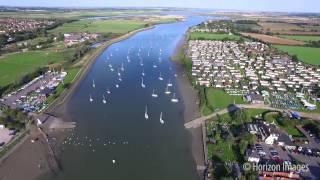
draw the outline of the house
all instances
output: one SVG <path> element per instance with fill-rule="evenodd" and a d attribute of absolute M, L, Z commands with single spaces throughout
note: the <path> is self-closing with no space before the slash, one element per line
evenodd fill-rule
<path fill-rule="evenodd" d="M 262 95 L 258 94 L 252 94 L 254 93 L 247 95 L 246 98 L 248 102 L 251 102 L 251 104 L 264 104 L 264 97 Z"/>

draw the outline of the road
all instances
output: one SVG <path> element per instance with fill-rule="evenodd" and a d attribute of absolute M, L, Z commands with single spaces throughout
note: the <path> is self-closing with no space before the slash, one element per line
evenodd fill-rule
<path fill-rule="evenodd" d="M 189 129 L 190 128 L 196 128 L 201 126 L 205 121 L 214 117 L 218 115 L 221 115 L 229 112 L 236 111 L 236 110 L 241 108 L 252 109 L 263 109 L 275 111 L 284 111 L 289 112 L 290 110 L 285 109 L 281 109 L 273 108 L 269 106 L 261 104 L 236 104 L 232 106 L 213 113 L 207 116 L 203 116 L 199 118 L 195 119 L 184 124 L 185 128 Z M 320 122 L 320 114 L 318 113 L 313 113 L 301 112 L 297 112 L 299 113 L 301 117 L 308 118 L 315 120 L 319 120 Z"/>

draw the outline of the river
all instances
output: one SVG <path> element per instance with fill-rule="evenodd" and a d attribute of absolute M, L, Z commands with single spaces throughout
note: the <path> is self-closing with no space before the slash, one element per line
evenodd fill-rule
<path fill-rule="evenodd" d="M 203 21 L 205 17 L 191 17 L 185 21 L 169 24 L 156 25 L 155 28 L 138 33 L 128 39 L 114 44 L 108 48 L 98 57 L 86 76 L 82 81 L 73 95 L 67 105 L 67 112 L 71 120 L 77 122 L 77 126 L 72 134 L 64 143 L 62 147 L 61 163 L 63 170 L 53 179 L 74 180 L 100 179 L 121 180 L 127 179 L 134 180 L 143 180 L 147 179 L 158 180 L 192 180 L 199 179 L 196 168 L 196 164 L 191 151 L 191 138 L 184 126 L 183 107 L 175 75 L 176 71 L 170 58 L 179 42 L 188 28 Z M 170 95 L 165 94 L 165 90 L 170 78 L 172 85 Z M 179 100 L 178 104 L 172 102 L 173 92 Z M 159 123 L 161 111 L 164 124 Z M 157 98 L 151 96 L 154 88 Z M 146 105 L 149 118 L 145 118 Z M 102 102 L 105 95 L 106 105 Z M 163 80 L 159 80 L 160 72 Z M 142 77 L 145 88 L 142 87 Z M 108 88 L 111 94 L 106 93 Z M 90 102 L 90 95 L 93 101 Z"/>

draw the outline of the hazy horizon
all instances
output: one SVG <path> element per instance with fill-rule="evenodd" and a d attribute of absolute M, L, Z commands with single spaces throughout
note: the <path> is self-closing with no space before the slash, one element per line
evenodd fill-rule
<path fill-rule="evenodd" d="M 244 11 L 255 11 L 278 12 L 291 12 L 320 13 L 320 1 L 314 0 L 284 0 L 280 1 L 274 0 L 226 0 L 223 1 L 219 0 L 203 0 L 200 2 L 196 2 L 192 0 L 177 0 L 173 1 L 165 0 L 124 0 L 109 2 L 111 1 L 99 0 L 94 0 L 90 1 L 82 0 L 68 0 L 70 1 L 60 0 L 51 1 L 45 0 L 29 0 L 26 2 L 18 0 L 13 0 L 9 1 L 5 0 L 0 0 L 0 6 L 23 7 L 36 7 L 59 8 L 184 8 L 207 9 L 221 10 Z"/>

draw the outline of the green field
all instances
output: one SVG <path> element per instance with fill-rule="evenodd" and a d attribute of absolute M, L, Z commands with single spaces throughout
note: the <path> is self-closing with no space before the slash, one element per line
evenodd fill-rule
<path fill-rule="evenodd" d="M 280 37 L 287 39 L 302 41 L 306 42 L 315 41 L 320 41 L 320 36 L 311 36 L 295 35 L 281 35 Z"/>
<path fill-rule="evenodd" d="M 52 103 L 56 98 L 60 96 L 63 91 L 66 87 L 64 85 L 71 84 L 80 70 L 82 68 L 80 67 L 76 67 L 74 68 L 69 69 L 65 72 L 67 72 L 67 74 L 63 82 L 64 84 L 63 86 L 63 84 L 59 84 L 57 88 L 55 89 L 55 93 L 53 95 L 49 96 L 47 100 L 48 104 Z"/>
<path fill-rule="evenodd" d="M 241 96 L 231 96 L 224 92 L 223 90 L 219 89 L 212 88 L 208 88 L 206 91 L 206 95 L 207 103 L 208 106 L 214 109 L 222 109 L 226 108 L 230 105 L 235 103 L 238 104 L 244 104 L 244 101 L 243 101 Z"/>
<path fill-rule="evenodd" d="M 190 40 L 233 40 L 235 41 L 240 39 L 240 36 L 234 35 L 225 34 L 211 33 L 194 32 L 191 32 L 190 35 Z"/>
<path fill-rule="evenodd" d="M 122 9 L 117 10 L 113 9 L 89 10 L 75 10 L 69 11 L 59 10 L 57 9 L 55 10 L 32 11 L 25 11 L 5 12 L 1 12 L 0 17 L 7 17 L 14 18 L 12 17 L 21 18 L 70 18 L 75 19 L 87 17 L 104 17 L 117 16 L 122 15 L 120 16 L 140 14 L 138 15 L 144 14 L 149 15 L 147 14 L 153 15 L 161 13 L 163 11 L 156 9 Z"/>
<path fill-rule="evenodd" d="M 105 34 L 110 33 L 114 33 L 119 34 L 124 33 L 144 27 L 146 23 L 142 21 L 128 20 L 78 20 L 80 21 L 76 21 L 69 23 L 67 23 L 61 26 L 50 31 L 50 32 L 55 33 L 77 33 L 82 32 L 97 33 L 101 33 Z"/>
<path fill-rule="evenodd" d="M 300 60 L 306 63 L 314 65 L 320 65 L 320 48 L 307 47 L 299 46 L 291 46 L 279 45 L 273 45 L 280 50 L 288 53 L 291 55 L 296 55 L 299 59 Z"/>
<path fill-rule="evenodd" d="M 62 52 L 48 51 L 43 51 L 21 52 L 9 54 L 4 56 L 0 57 L 0 86 L 5 86 L 14 82 L 18 80 L 23 76 L 29 73 L 33 72 L 38 68 L 54 63 L 58 63 L 63 62 L 71 58 L 73 54 L 73 49 L 69 49 Z"/>

